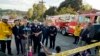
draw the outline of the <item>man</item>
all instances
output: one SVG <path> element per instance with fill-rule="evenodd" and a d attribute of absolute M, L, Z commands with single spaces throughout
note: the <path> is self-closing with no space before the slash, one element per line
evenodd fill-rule
<path fill-rule="evenodd" d="M 50 42 L 50 48 L 54 49 L 55 47 L 55 43 L 57 32 L 57 28 L 55 26 L 51 25 L 49 28 L 49 32 Z"/>
<path fill-rule="evenodd" d="M 47 28 L 49 28 L 46 24 L 45 22 L 44 25 L 42 29 L 43 37 L 42 42 L 43 44 L 46 39 L 45 45 L 47 46 L 48 42 L 48 41 L 49 29 Z"/>
<path fill-rule="evenodd" d="M 80 37 L 81 40 L 85 42 L 85 44 L 89 44 L 90 42 L 89 36 L 91 25 L 91 23 L 88 23 L 85 27 L 85 28 L 81 30 Z"/>
<path fill-rule="evenodd" d="M 6 51 L 6 45 L 7 47 L 9 56 L 10 55 L 12 55 L 11 50 L 11 44 L 12 32 L 10 25 L 8 24 L 8 20 L 5 16 L 5 18 L 2 18 L 2 22 L 0 22 L 0 39 L 1 47 L 1 51 L 5 53 Z"/>
<path fill-rule="evenodd" d="M 87 28 L 84 28 L 81 32 L 80 37 L 81 41 L 85 41 L 81 44 L 84 45 L 91 44 L 91 39 L 89 38 L 90 36 L 90 32 L 91 34 L 90 30 L 92 25 L 93 24 L 89 23 L 85 26 Z M 90 49 L 86 50 L 91 54 L 91 53 Z M 84 44 L 84 42 L 85 42 L 85 43 Z"/>
<path fill-rule="evenodd" d="M 15 37 L 16 48 L 17 50 L 17 56 L 20 52 L 20 46 L 21 48 L 21 52 L 23 53 L 21 40 L 20 33 L 20 21 L 18 20 L 16 20 L 14 21 L 15 25 L 12 30 L 13 30 L 13 33 Z"/>
<path fill-rule="evenodd" d="M 34 24 L 31 28 L 32 32 L 32 36 L 34 44 L 34 52 L 35 54 L 38 48 L 38 54 L 40 51 L 40 47 L 41 49 L 40 43 L 41 39 L 42 35 L 41 37 L 42 30 L 40 26 L 39 24 L 38 26 L 38 21 L 36 20 L 34 20 Z"/>
<path fill-rule="evenodd" d="M 26 45 L 27 43 L 28 44 L 27 40 L 28 40 L 30 33 L 29 32 L 31 31 L 27 25 L 27 22 L 23 22 L 25 23 L 20 27 L 20 33 L 21 39 L 23 50 L 23 55 L 26 55 Z M 27 45 L 27 46 L 28 46 L 29 45 Z"/>

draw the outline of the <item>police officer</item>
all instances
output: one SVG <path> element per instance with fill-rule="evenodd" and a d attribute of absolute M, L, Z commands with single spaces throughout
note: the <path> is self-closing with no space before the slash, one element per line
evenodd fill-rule
<path fill-rule="evenodd" d="M 45 21 L 42 29 L 43 37 L 42 42 L 43 44 L 45 40 L 46 41 L 45 44 L 47 47 L 48 43 L 48 38 L 49 32 L 49 28 L 46 24 Z"/>
<path fill-rule="evenodd" d="M 34 44 L 34 52 L 35 54 L 38 48 L 38 54 L 40 51 L 40 47 L 41 49 L 40 43 L 41 39 L 42 35 L 41 37 L 42 30 L 40 26 L 39 24 L 38 26 L 38 21 L 36 20 L 34 20 L 34 24 L 31 28 L 32 32 L 32 36 Z"/>
<path fill-rule="evenodd" d="M 55 26 L 51 25 L 49 28 L 49 32 L 50 42 L 50 48 L 54 49 L 55 47 L 55 43 L 57 32 L 57 28 Z"/>

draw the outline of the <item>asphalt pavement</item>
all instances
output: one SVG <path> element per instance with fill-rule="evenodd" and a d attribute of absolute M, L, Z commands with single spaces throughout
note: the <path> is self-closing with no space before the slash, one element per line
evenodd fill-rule
<path fill-rule="evenodd" d="M 77 46 L 73 44 L 74 38 L 70 36 L 64 36 L 59 33 L 58 33 L 56 37 L 56 46 L 60 46 L 62 51 L 66 51 L 72 49 L 73 49 Z M 13 55 L 11 56 L 22 56 L 22 54 L 18 55 L 15 54 L 17 54 L 16 49 L 16 45 L 15 44 L 14 37 L 12 40 L 11 47 Z M 50 49 L 51 52 L 55 52 L 55 50 Z M 49 47 L 49 43 L 48 45 L 47 49 Z M 8 54 L 7 56 L 9 56 Z"/>
<path fill-rule="evenodd" d="M 64 51 L 69 50 L 75 48 L 75 45 L 73 45 L 73 41 L 74 41 L 73 37 L 68 36 L 64 36 L 58 33 L 56 37 L 56 46 L 60 46 L 63 52 Z M 11 46 L 12 48 L 12 52 L 14 55 L 12 56 L 23 56 L 20 54 L 21 55 L 16 55 L 17 51 L 16 53 L 16 47 L 15 42 L 13 37 Z M 51 52 L 55 52 L 55 50 L 50 50 Z M 49 47 L 49 43 L 48 45 L 47 49 Z"/>

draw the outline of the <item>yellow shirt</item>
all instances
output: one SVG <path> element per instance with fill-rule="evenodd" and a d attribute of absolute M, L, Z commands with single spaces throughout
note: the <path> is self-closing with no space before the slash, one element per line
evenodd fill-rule
<path fill-rule="evenodd" d="M 75 28 L 74 35 L 75 36 L 79 36 L 81 31 L 81 27 L 76 26 Z"/>
<path fill-rule="evenodd" d="M 7 35 L 11 36 L 12 34 L 12 30 L 9 28 L 11 28 L 10 25 L 8 25 L 2 22 L 0 22 L 0 40 L 6 40 L 7 39 Z"/>

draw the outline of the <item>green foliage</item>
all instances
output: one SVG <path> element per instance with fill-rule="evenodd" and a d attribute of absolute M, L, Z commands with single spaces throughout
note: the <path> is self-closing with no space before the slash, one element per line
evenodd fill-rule
<path fill-rule="evenodd" d="M 27 14 L 28 18 L 31 18 L 33 14 L 33 9 L 31 8 L 29 9 L 28 10 Z"/>
<path fill-rule="evenodd" d="M 82 12 L 87 11 L 93 10 L 92 9 L 92 7 L 88 4 L 82 4 L 82 0 L 66 0 L 62 2 L 58 8 L 54 7 L 50 7 L 49 9 L 45 11 L 44 16 L 45 18 L 47 14 L 48 15 L 51 16 L 55 15 L 68 14 L 77 14 L 78 11 L 81 11 L 79 12 L 84 11 Z"/>
<path fill-rule="evenodd" d="M 53 16 L 53 15 L 66 14 L 66 13 L 69 14 L 76 14 L 76 10 L 75 12 L 74 9 L 69 6 L 67 7 L 65 7 L 61 8 L 58 12 L 56 7 L 51 7 L 47 10 L 45 11 L 44 16 L 45 17 L 47 16 L 45 15 Z"/>
<path fill-rule="evenodd" d="M 91 6 L 88 4 L 84 4 L 83 6 L 82 4 L 81 10 L 85 11 L 89 11 L 92 10 L 92 6 Z"/>
<path fill-rule="evenodd" d="M 59 14 L 67 14 L 65 13 L 70 14 L 76 14 L 76 10 L 75 12 L 74 9 L 69 6 L 68 8 L 66 7 L 61 8 L 61 11 L 60 9 Z"/>
<path fill-rule="evenodd" d="M 44 13 L 46 9 L 45 5 L 44 5 L 40 3 L 38 4 L 34 4 L 33 7 L 33 14 L 32 19 L 41 19 L 41 18 Z"/>
<path fill-rule="evenodd" d="M 72 8 L 76 11 L 77 11 L 81 8 L 82 2 L 82 0 L 66 0 L 62 2 L 59 7 L 58 10 L 61 10 L 61 8 L 71 6 L 71 8 Z"/>
<path fill-rule="evenodd" d="M 53 16 L 51 15 L 56 15 L 57 13 L 57 8 L 55 7 L 50 7 L 49 9 L 45 11 L 44 16 L 45 17 L 47 16 L 45 15 Z"/>
<path fill-rule="evenodd" d="M 66 0 L 62 2 L 58 8 L 54 7 L 51 7 L 47 10 L 46 11 L 44 14 L 44 17 L 46 17 L 46 15 L 51 15 L 49 16 L 56 15 L 69 13 L 67 14 L 76 14 L 76 12 L 80 9 L 82 4 L 82 0 Z"/>

